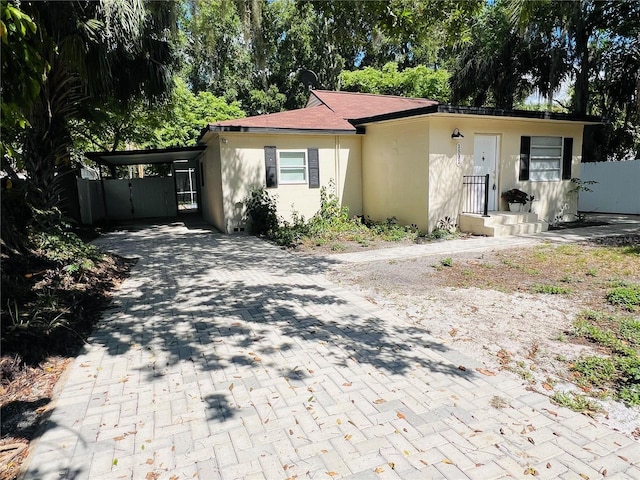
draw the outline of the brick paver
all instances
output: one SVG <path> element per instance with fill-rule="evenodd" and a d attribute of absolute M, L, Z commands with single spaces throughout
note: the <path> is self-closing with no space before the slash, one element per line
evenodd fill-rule
<path fill-rule="evenodd" d="M 291 254 L 255 238 L 223 235 L 173 224 L 113 233 L 100 239 L 99 246 L 140 261 L 123 285 L 85 348 L 72 365 L 51 416 L 32 453 L 25 479 L 290 479 L 315 478 L 394 479 L 524 478 L 535 473 L 540 478 L 640 478 L 640 445 L 632 439 L 573 412 L 551 404 L 545 396 L 531 392 L 507 374 L 486 376 L 476 371 L 476 362 L 439 343 L 420 327 L 368 303 L 355 291 L 330 283 L 322 274 L 334 259 L 307 258 Z M 490 406 L 497 395 L 510 406 L 499 409 Z"/>

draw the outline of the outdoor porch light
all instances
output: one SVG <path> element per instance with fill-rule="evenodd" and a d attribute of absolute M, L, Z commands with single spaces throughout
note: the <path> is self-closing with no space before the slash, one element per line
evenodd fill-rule
<path fill-rule="evenodd" d="M 464 135 L 460 132 L 458 128 L 455 128 L 452 133 L 451 138 L 454 139 L 464 138 Z"/>

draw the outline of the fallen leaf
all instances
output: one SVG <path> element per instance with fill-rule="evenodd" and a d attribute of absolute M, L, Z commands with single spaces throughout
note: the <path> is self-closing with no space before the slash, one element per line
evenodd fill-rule
<path fill-rule="evenodd" d="M 124 440 L 125 437 L 123 436 L 117 436 L 112 439 L 115 441 L 120 441 Z"/>
<path fill-rule="evenodd" d="M 535 445 L 535 442 L 533 438 L 531 437 L 527 437 L 527 439 L 531 444 Z"/>
<path fill-rule="evenodd" d="M 425 465 L 427 466 L 429 465 L 428 462 L 425 461 L 421 459 L 420 462 Z"/>
<path fill-rule="evenodd" d="M 326 472 L 326 474 L 332 477 L 336 476 L 339 474 L 333 471 L 328 471 L 330 472 Z"/>
<path fill-rule="evenodd" d="M 378 467 L 376 468 L 375 468 L 374 472 L 379 474 L 384 472 L 384 468 L 382 467 Z"/>
<path fill-rule="evenodd" d="M 601 473 L 602 473 L 603 476 L 606 476 L 607 474 L 607 470 L 605 469 L 603 469 Z"/>
<path fill-rule="evenodd" d="M 544 410 L 548 411 L 546 412 L 556 417 L 558 416 L 558 413 L 554 411 L 547 409 Z"/>
<path fill-rule="evenodd" d="M 400 412 L 397 412 L 397 417 L 400 419 L 404 419 L 406 418 L 404 414 Z"/>
<path fill-rule="evenodd" d="M 589 476 L 585 474 L 581 473 L 580 472 L 579 476 L 586 480 L 589 480 Z"/>
<path fill-rule="evenodd" d="M 388 466 L 389 465 L 391 469 L 395 469 L 395 463 L 393 462 L 388 462 Z"/>
<path fill-rule="evenodd" d="M 386 400 L 380 398 L 376 400 L 372 403 L 377 404 L 381 404 L 386 402 Z"/>
<path fill-rule="evenodd" d="M 406 456 L 410 456 L 410 452 L 408 450 L 404 450 L 403 452 Z"/>
<path fill-rule="evenodd" d="M 458 369 L 462 371 L 467 371 L 467 368 L 465 366 L 461 365 L 460 366 L 459 364 Z"/>
<path fill-rule="evenodd" d="M 451 464 L 452 466 L 453 462 L 452 461 L 446 458 L 442 460 L 442 463 L 449 464 Z"/>
<path fill-rule="evenodd" d="M 232 391 L 234 387 L 234 383 L 231 383 L 229 387 L 228 386 L 230 392 L 231 391 Z"/>
<path fill-rule="evenodd" d="M 148 458 L 146 461 L 146 464 L 150 465 L 154 463 L 154 460 L 152 458 Z"/>
<path fill-rule="evenodd" d="M 623 461 L 628 462 L 628 458 L 624 457 L 625 456 L 618 455 Z"/>
<path fill-rule="evenodd" d="M 543 388 L 548 391 L 553 390 L 553 387 L 549 384 L 545 382 L 543 382 L 542 385 Z"/>
<path fill-rule="evenodd" d="M 538 471 L 531 467 L 528 467 L 524 472 L 525 475 L 530 475 L 537 476 L 539 475 Z"/>
<path fill-rule="evenodd" d="M 480 373 L 487 376 L 495 376 L 496 374 L 496 373 L 489 370 L 484 369 L 480 368 L 475 369 Z"/>
<path fill-rule="evenodd" d="M 343 383 L 343 386 L 348 387 L 352 386 L 352 382 L 347 382 Z"/>
<path fill-rule="evenodd" d="M 119 465 L 118 464 L 118 459 L 116 458 L 114 458 L 112 464 L 115 466 Z"/>
<path fill-rule="evenodd" d="M 289 434 L 291 435 L 295 434 L 294 433 L 292 429 L 289 429 Z"/>
<path fill-rule="evenodd" d="M 344 438 L 348 441 L 349 440 L 353 437 L 352 436 L 351 434 L 346 434 Z"/>
<path fill-rule="evenodd" d="M 336 421 L 337 424 L 340 425 L 342 424 L 341 418 L 340 420 L 339 417 Z"/>

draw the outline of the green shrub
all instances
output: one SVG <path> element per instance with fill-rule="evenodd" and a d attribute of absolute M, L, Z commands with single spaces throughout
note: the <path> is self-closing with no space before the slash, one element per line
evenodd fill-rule
<path fill-rule="evenodd" d="M 279 222 L 277 212 L 276 198 L 272 197 L 264 187 L 252 189 L 245 202 L 247 214 L 250 220 L 250 232 L 256 235 L 262 235 L 270 237 L 276 233 L 279 228 Z"/>

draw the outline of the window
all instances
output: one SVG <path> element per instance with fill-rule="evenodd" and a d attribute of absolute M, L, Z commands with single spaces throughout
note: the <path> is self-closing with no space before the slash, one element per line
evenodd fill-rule
<path fill-rule="evenodd" d="M 278 154 L 279 182 L 283 184 L 292 183 L 307 183 L 307 156 L 305 151 L 279 151 Z"/>
<path fill-rule="evenodd" d="M 563 146 L 562 137 L 549 137 L 531 136 L 530 153 L 529 178 L 532 181 L 557 181 L 561 180 L 561 175 L 562 161 L 563 157 L 562 152 Z"/>
<path fill-rule="evenodd" d="M 573 150 L 573 137 L 539 137 L 522 136 L 520 150 L 519 181 L 551 181 L 570 180 L 572 175 L 572 167 L 574 163 Z"/>

